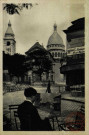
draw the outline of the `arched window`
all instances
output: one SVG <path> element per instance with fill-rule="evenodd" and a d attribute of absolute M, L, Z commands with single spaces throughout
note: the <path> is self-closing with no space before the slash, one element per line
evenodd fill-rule
<path fill-rule="evenodd" d="M 62 58 L 62 54 L 61 52 L 61 56 Z"/>
<path fill-rule="evenodd" d="M 54 57 L 54 52 L 52 52 L 52 56 Z"/>
<path fill-rule="evenodd" d="M 57 57 L 57 52 L 55 52 L 55 57 Z"/>
<path fill-rule="evenodd" d="M 60 57 L 60 52 L 58 52 L 58 57 Z"/>
<path fill-rule="evenodd" d="M 61 58 L 62 56 L 62 51 L 61 53 Z"/>
<path fill-rule="evenodd" d="M 11 45 L 10 44 L 9 40 L 7 43 L 7 46 Z"/>

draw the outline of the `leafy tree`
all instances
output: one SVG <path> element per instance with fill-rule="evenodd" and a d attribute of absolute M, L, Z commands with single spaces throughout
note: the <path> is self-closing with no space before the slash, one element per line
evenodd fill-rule
<path fill-rule="evenodd" d="M 36 50 L 38 51 L 33 51 L 33 52 L 28 55 L 30 56 L 27 56 L 26 62 L 26 66 L 28 69 L 29 71 L 29 69 L 33 71 L 33 73 L 35 73 L 39 75 L 40 76 L 40 80 L 41 80 L 41 76 L 43 72 L 47 72 L 45 73 L 49 74 L 49 72 L 52 68 L 52 61 L 49 57 L 49 53 L 48 55 L 49 52 L 42 50 Z"/>
<path fill-rule="evenodd" d="M 24 74 L 26 71 L 26 67 L 24 66 L 25 56 L 20 54 L 16 54 L 11 56 L 11 55 L 3 53 L 3 69 L 8 69 L 9 73 L 16 76 L 20 76 L 24 75 Z"/>
<path fill-rule="evenodd" d="M 39 75 L 40 76 L 40 80 L 41 80 L 41 76 L 43 72 L 46 72 L 49 76 L 49 72 L 52 68 L 52 61 L 49 57 L 49 53 L 48 55 L 49 52 L 45 51 L 47 52 L 40 50 L 36 50 L 38 51 L 33 51 L 33 52 L 29 54 L 30 55 L 26 57 L 25 55 L 17 54 L 12 55 L 12 56 L 8 54 L 5 54 L 3 51 L 3 69 L 8 69 L 10 75 L 19 77 L 20 76 L 24 76 L 24 75 L 27 71 L 32 70 L 32 72 Z"/>
<path fill-rule="evenodd" d="M 16 14 L 20 14 L 20 10 L 21 12 L 25 7 L 25 9 L 29 9 L 30 6 L 30 10 L 34 5 L 39 5 L 36 3 L 34 4 L 30 3 L 16 4 L 10 3 L 12 4 L 4 4 L 3 10 L 4 10 L 9 14 L 11 15 Z"/>

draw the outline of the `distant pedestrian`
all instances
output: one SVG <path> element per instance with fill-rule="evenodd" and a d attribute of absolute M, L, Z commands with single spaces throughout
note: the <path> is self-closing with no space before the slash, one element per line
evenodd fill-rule
<path fill-rule="evenodd" d="M 51 93 L 50 85 L 50 81 L 49 79 L 48 84 L 46 92 Z"/>

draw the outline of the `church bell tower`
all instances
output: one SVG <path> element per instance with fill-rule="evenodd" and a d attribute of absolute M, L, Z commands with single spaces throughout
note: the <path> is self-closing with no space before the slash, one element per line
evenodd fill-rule
<path fill-rule="evenodd" d="M 15 36 L 12 29 L 10 21 L 9 20 L 8 27 L 4 36 L 4 49 L 3 47 L 4 51 L 5 54 L 14 55 L 16 52 L 16 44 L 15 37 L 13 36 Z"/>

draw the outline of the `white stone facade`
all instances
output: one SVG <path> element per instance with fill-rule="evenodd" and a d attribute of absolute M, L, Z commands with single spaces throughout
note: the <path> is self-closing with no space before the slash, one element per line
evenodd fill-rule
<path fill-rule="evenodd" d="M 3 51 L 4 49 L 5 54 L 14 55 L 16 52 L 16 43 L 13 32 L 11 27 L 11 23 L 9 21 L 8 26 L 8 27 L 3 40 L 4 44 Z"/>

